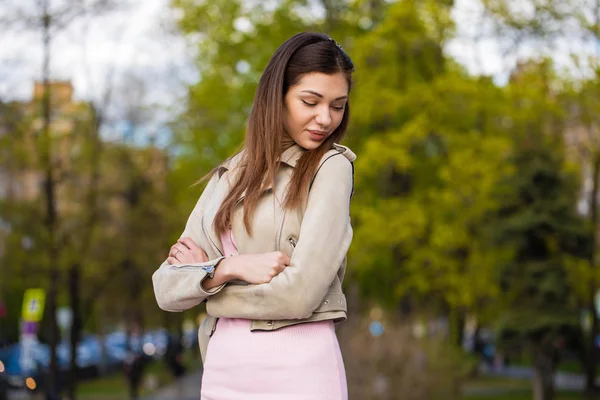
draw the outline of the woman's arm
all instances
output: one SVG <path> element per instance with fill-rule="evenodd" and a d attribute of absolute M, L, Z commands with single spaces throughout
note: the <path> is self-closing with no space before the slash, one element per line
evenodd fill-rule
<path fill-rule="evenodd" d="M 160 308 L 166 311 L 180 312 L 193 307 L 223 289 L 225 281 L 206 290 L 202 286 L 202 282 L 215 272 L 223 257 L 219 257 L 205 262 L 195 263 L 181 263 L 173 264 L 166 260 L 152 276 L 155 297 Z M 201 223 L 204 207 L 207 200 L 213 192 L 218 180 L 218 176 L 216 173 L 211 179 L 189 217 L 182 237 L 188 237 L 201 247 L 207 248 L 208 244 L 203 245 L 201 241 L 202 235 Z"/>
<path fill-rule="evenodd" d="M 347 252 L 352 239 L 352 228 L 350 224 L 349 205 L 353 184 L 352 179 L 352 164 L 341 154 L 332 157 L 325 162 L 317 174 L 309 194 L 307 207 L 302 222 L 299 238 L 289 266 L 268 283 L 264 284 L 242 286 L 238 285 L 227 286 L 207 303 L 208 314 L 219 317 L 258 319 L 301 319 L 309 317 L 320 305 L 327 293 Z"/>
<path fill-rule="evenodd" d="M 268 283 L 290 265 L 290 258 L 282 252 L 275 252 L 237 255 L 226 258 L 220 264 L 214 275 L 214 279 L 205 279 L 202 284 L 203 288 L 207 290 L 234 279 L 244 281 L 251 284 L 259 284 Z"/>
<path fill-rule="evenodd" d="M 225 267 L 225 259 L 220 263 L 219 268 L 215 268 L 215 272 L 213 277 L 208 277 L 202 281 L 201 285 L 204 290 L 208 292 L 215 288 L 220 286 L 234 279 L 234 278 Z"/>

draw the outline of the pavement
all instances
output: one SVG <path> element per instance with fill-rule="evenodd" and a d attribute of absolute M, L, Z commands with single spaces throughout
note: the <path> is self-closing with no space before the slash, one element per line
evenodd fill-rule
<path fill-rule="evenodd" d="M 145 400 L 200 400 L 202 370 L 198 370 L 189 373 L 177 381 L 169 385 L 158 390 L 150 396 L 142 398 Z M 491 376 L 508 377 L 516 379 L 531 380 L 533 371 L 529 368 L 523 367 L 509 367 L 500 369 L 485 369 L 481 371 L 484 375 Z M 579 391 L 583 390 L 585 385 L 584 377 L 580 375 L 560 372 L 555 374 L 555 383 L 557 389 L 563 389 Z M 465 391 L 470 395 L 481 394 L 501 394 L 507 390 L 499 387 L 497 390 L 488 388 L 470 388 Z M 483 393 L 479 393 L 482 389 Z M 600 384 L 600 379 L 597 383 Z"/>
<path fill-rule="evenodd" d="M 563 372 L 556 372 L 555 374 L 554 381 L 557 389 L 580 391 L 584 390 L 585 386 L 585 379 L 583 375 Z M 514 366 L 496 370 L 492 369 L 483 372 L 485 375 L 492 376 L 506 377 L 511 378 L 529 380 L 533 378 L 533 369 L 526 367 L 520 367 Z M 600 379 L 597 379 L 596 384 L 600 384 Z"/>
<path fill-rule="evenodd" d="M 197 371 L 191 371 L 175 382 L 158 390 L 151 395 L 142 399 L 144 400 L 200 400 L 202 370 Z"/>
<path fill-rule="evenodd" d="M 483 367 L 479 372 L 485 376 L 493 376 L 513 379 L 518 380 L 530 381 L 533 377 L 533 369 L 526 367 L 511 366 L 502 368 L 489 368 Z M 578 392 L 582 392 L 585 388 L 585 379 L 583 375 L 563 372 L 556 372 L 554 378 L 555 388 L 558 390 L 564 390 Z M 467 386 L 463 388 L 463 393 L 471 396 L 480 395 L 478 396 L 509 395 L 515 388 L 500 386 L 502 387 L 471 387 Z M 600 379 L 596 379 L 596 384 L 600 386 Z"/>

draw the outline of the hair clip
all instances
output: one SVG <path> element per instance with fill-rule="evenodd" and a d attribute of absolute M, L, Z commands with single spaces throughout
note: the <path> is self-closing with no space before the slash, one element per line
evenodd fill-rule
<path fill-rule="evenodd" d="M 327 38 L 336 45 L 339 49 L 343 51 L 343 49 L 341 45 L 336 41 L 333 38 L 329 37 Z"/>

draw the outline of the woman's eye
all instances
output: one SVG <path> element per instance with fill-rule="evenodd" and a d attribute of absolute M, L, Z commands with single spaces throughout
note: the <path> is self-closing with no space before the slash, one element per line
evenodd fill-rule
<path fill-rule="evenodd" d="M 304 100 L 302 100 L 303 103 L 308 106 L 313 107 L 311 106 L 316 106 L 316 103 L 310 103 Z"/>
<path fill-rule="evenodd" d="M 341 106 L 333 106 L 333 108 L 340 111 L 344 110 L 345 106 L 343 105 Z"/>

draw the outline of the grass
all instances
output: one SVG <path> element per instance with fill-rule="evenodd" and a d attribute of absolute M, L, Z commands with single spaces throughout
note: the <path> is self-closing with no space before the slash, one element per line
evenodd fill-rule
<path fill-rule="evenodd" d="M 491 377 L 478 377 L 464 384 L 463 389 L 464 394 L 461 399 L 468 400 L 531 400 L 533 397 L 531 389 L 531 382 L 528 380 L 509 378 Z M 582 393 L 578 392 L 573 392 L 559 391 L 554 398 L 556 400 L 563 400 L 582 399 Z"/>
<path fill-rule="evenodd" d="M 581 364 L 578 360 L 572 358 L 560 360 L 557 366 L 557 372 L 560 372 L 576 374 L 584 374 L 584 370 Z M 512 364 L 512 365 L 532 368 L 532 363 L 529 358 L 524 357 L 516 360 Z"/>
<path fill-rule="evenodd" d="M 81 400 L 129 400 L 129 394 L 127 382 L 124 374 L 122 370 L 118 370 L 110 374 L 94 379 L 82 382 L 78 385 L 77 392 L 77 398 Z M 155 360 L 146 365 L 144 372 L 144 376 L 140 390 L 140 396 L 145 396 L 157 389 L 174 381 L 174 379 L 164 362 L 160 360 Z M 192 353 L 186 353 L 185 358 L 185 364 L 189 371 L 199 368 L 201 364 L 199 355 Z"/>
<path fill-rule="evenodd" d="M 501 394 L 493 395 L 488 395 L 466 396 L 462 399 L 469 400 L 531 400 L 533 397 L 530 391 L 524 392 L 513 392 Z M 582 400 L 582 394 L 578 393 L 571 392 L 563 393 L 559 392 L 554 398 L 554 400 L 576 400 L 574 399 Z"/>

